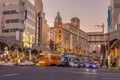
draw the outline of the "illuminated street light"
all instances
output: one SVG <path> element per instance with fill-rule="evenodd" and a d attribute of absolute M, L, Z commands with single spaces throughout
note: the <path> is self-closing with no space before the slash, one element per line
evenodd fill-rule
<path fill-rule="evenodd" d="M 104 23 L 101 24 L 103 25 L 95 25 L 96 28 L 102 28 L 103 38 L 103 43 L 101 55 L 102 55 L 101 58 L 101 68 L 104 64 L 105 56 L 105 50 L 104 52 L 105 48 L 105 41 L 104 36 L 105 38 L 104 33 Z"/>
<path fill-rule="evenodd" d="M 95 28 L 102 28 L 103 35 L 104 33 L 104 23 L 101 24 L 103 25 L 95 25 Z"/>

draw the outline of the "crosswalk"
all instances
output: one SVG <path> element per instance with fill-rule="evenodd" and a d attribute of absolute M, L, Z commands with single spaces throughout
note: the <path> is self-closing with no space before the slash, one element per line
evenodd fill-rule
<path fill-rule="evenodd" d="M 120 73 L 103 73 L 102 76 L 102 80 L 120 80 Z"/>

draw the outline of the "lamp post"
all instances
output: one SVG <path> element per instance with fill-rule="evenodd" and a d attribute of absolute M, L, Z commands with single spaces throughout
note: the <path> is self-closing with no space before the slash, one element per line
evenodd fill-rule
<path fill-rule="evenodd" d="M 102 28 L 102 32 L 104 36 L 104 23 L 101 24 L 103 25 L 95 25 L 96 29 L 97 28 L 101 27 Z"/>
<path fill-rule="evenodd" d="M 29 40 L 29 49 L 28 47 L 29 55 L 29 61 L 31 61 L 31 56 L 32 58 L 31 53 L 31 37 L 30 36 L 32 35 L 28 34 Z"/>
<path fill-rule="evenodd" d="M 105 61 L 104 62 L 105 58 L 105 41 L 104 36 L 105 38 L 104 33 L 104 26 L 105 28 L 104 23 L 101 24 L 103 25 L 97 25 L 94 27 L 99 28 L 101 27 L 102 29 L 103 38 L 102 36 L 103 46 L 101 48 L 101 55 L 100 53 L 101 60 L 100 61 L 101 67 L 104 65 Z"/>

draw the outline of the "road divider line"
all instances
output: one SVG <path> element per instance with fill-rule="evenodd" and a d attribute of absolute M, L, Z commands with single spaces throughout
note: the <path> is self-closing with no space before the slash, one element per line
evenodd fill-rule
<path fill-rule="evenodd" d="M 118 80 L 120 78 L 101 78 L 104 80 Z"/>
<path fill-rule="evenodd" d="M 5 77 L 12 76 L 16 76 L 21 74 L 15 73 L 12 74 L 6 74 L 2 75 Z"/>

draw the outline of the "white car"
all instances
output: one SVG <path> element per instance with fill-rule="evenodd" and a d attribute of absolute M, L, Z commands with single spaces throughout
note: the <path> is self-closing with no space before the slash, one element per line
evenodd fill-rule
<path fill-rule="evenodd" d="M 17 65 L 22 66 L 28 66 L 33 65 L 35 64 L 31 61 L 22 61 Z"/>
<path fill-rule="evenodd" d="M 12 61 L 8 61 L 3 64 L 1 65 L 4 66 L 14 66 L 15 65 Z"/>
<path fill-rule="evenodd" d="M 79 68 L 80 66 L 80 65 L 79 61 L 75 61 L 73 62 L 72 62 L 71 66 L 74 67 L 75 67 Z"/>

